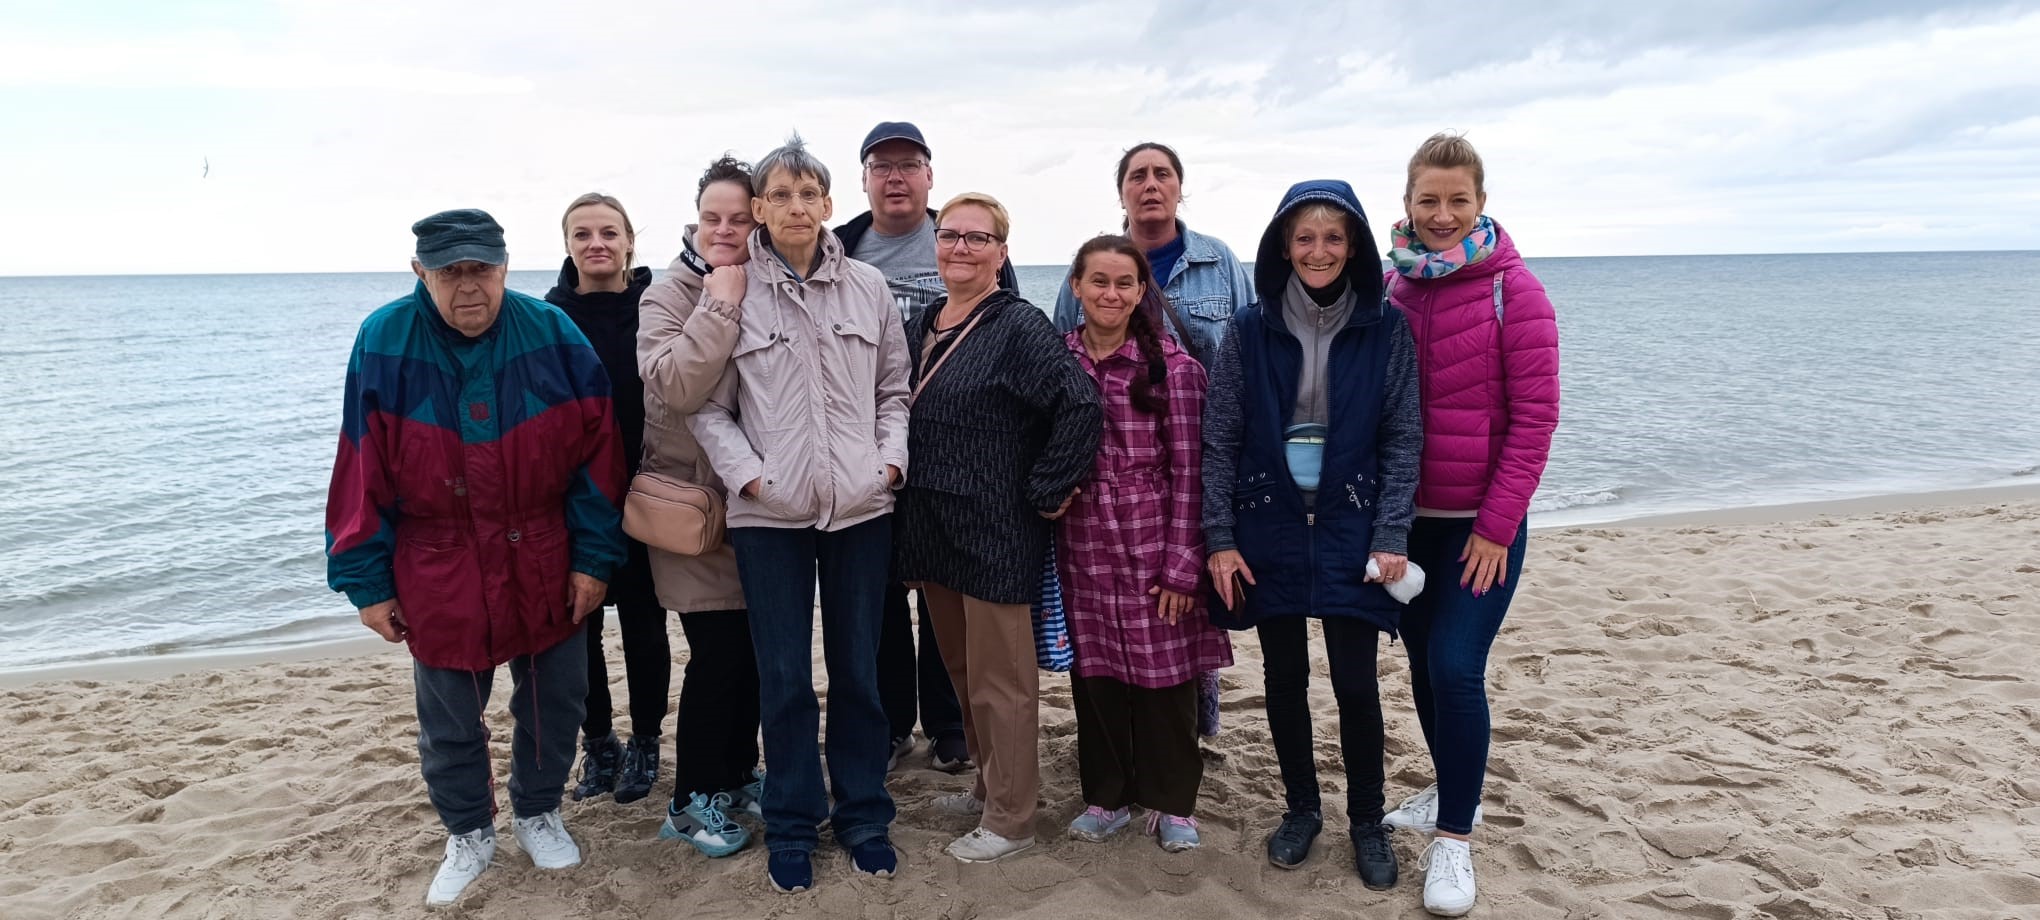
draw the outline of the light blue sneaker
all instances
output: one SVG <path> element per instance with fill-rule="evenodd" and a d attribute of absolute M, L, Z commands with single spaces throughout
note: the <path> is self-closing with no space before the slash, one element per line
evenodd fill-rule
<path fill-rule="evenodd" d="M 742 811 L 762 821 L 762 800 L 764 792 L 765 772 L 755 769 L 751 771 L 752 780 L 740 787 L 727 793 L 732 800 L 732 811 Z"/>
<path fill-rule="evenodd" d="M 719 792 L 711 798 L 694 792 L 687 807 L 675 813 L 669 803 L 667 815 L 658 835 L 662 839 L 683 839 L 710 858 L 728 856 L 742 849 L 750 839 L 749 830 L 731 820 L 725 812 L 732 802 L 728 794 Z"/>
<path fill-rule="evenodd" d="M 1099 806 L 1091 805 L 1069 824 L 1069 835 L 1078 839 L 1096 843 L 1103 842 L 1111 835 L 1125 828 L 1131 821 L 1130 808 L 1107 810 Z"/>
<path fill-rule="evenodd" d="M 1195 817 L 1167 815 L 1150 810 L 1146 832 L 1156 837 L 1161 848 L 1168 852 L 1180 852 L 1199 847 L 1201 842 Z"/>

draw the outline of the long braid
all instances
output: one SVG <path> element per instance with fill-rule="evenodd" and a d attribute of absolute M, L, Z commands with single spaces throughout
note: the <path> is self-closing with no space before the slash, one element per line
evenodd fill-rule
<path fill-rule="evenodd" d="M 1147 365 L 1147 374 L 1135 377 L 1129 395 L 1135 407 L 1151 415 L 1160 415 L 1166 412 L 1168 405 L 1166 385 L 1167 365 L 1160 338 L 1152 317 L 1153 309 L 1148 297 L 1144 296 L 1143 301 L 1129 316 L 1129 331 L 1137 343 Z"/>

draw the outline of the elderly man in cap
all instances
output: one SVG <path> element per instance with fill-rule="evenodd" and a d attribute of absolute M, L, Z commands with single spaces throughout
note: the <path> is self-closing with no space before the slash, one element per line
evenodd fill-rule
<path fill-rule="evenodd" d="M 919 128 L 910 122 L 887 121 L 874 125 L 861 146 L 863 184 L 871 209 L 835 229 L 847 255 L 881 270 L 904 322 L 910 323 L 924 308 L 947 295 L 936 263 L 935 211 L 928 206 L 933 182 L 932 152 Z M 891 767 L 914 749 L 913 732 L 917 714 L 930 748 L 932 766 L 956 773 L 970 766 L 960 705 L 940 657 L 930 620 L 925 614 L 920 618 L 918 662 L 915 644 L 916 632 L 906 587 L 895 583 L 887 588 L 878 670 L 881 696 L 889 723 Z M 1017 278 L 1009 261 L 1000 268 L 1000 287 L 1018 291 Z"/>
<path fill-rule="evenodd" d="M 415 290 L 373 312 L 361 326 L 348 366 L 343 421 L 326 514 L 329 583 L 359 609 L 363 624 L 390 642 L 407 642 L 412 657 L 422 771 L 431 800 L 449 834 L 443 862 L 426 895 L 427 906 L 451 905 L 494 857 L 496 803 L 484 713 L 496 667 L 508 662 L 513 683 L 510 796 L 516 842 L 540 869 L 578 865 L 580 850 L 561 824 L 559 806 L 583 715 L 587 676 L 584 617 L 603 601 L 607 579 L 625 556 L 618 506 L 624 485 L 624 466 L 606 372 L 591 345 L 563 313 L 541 301 L 505 289 L 507 255 L 500 226 L 484 211 L 455 209 L 416 222 Z"/>

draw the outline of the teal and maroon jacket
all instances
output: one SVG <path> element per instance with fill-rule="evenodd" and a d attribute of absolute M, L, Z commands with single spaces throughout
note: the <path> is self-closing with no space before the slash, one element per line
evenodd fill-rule
<path fill-rule="evenodd" d="M 625 558 L 619 511 L 626 471 L 605 369 L 586 338 L 560 310 L 534 298 L 507 290 L 496 323 L 471 340 L 444 323 L 422 282 L 412 294 L 379 308 L 364 321 L 352 351 L 346 380 L 343 425 L 328 497 L 326 531 L 329 585 L 361 608 L 396 597 L 408 627 L 410 652 L 431 667 L 477 671 L 551 647 L 580 628 L 571 618 L 569 572 L 581 572 L 606 581 Z"/>

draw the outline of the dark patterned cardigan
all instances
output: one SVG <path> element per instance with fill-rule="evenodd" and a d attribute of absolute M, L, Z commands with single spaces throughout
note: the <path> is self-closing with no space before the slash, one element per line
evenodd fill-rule
<path fill-rule="evenodd" d="M 897 580 L 934 583 L 969 596 L 999 604 L 1031 604 L 1040 601 L 1042 568 L 1053 525 L 1040 514 L 1054 511 L 1091 471 L 1103 423 L 1098 392 L 1043 311 L 1011 292 L 1000 289 L 977 308 L 984 316 L 919 395 L 911 410 L 908 436 L 910 468 L 894 518 L 894 561 Z M 916 386 L 925 371 L 921 358 L 928 331 L 946 301 L 938 301 L 908 325 L 907 335 Z"/>

